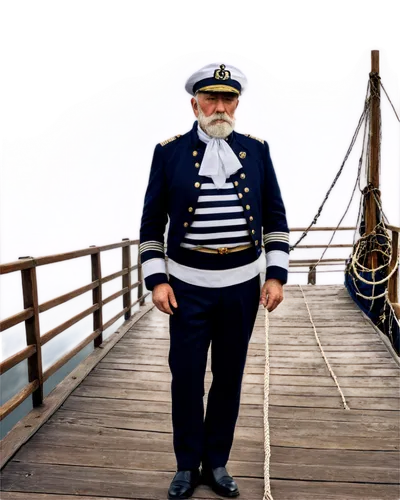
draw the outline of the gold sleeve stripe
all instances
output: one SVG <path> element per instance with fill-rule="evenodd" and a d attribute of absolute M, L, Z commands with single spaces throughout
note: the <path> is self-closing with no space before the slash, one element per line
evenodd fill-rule
<path fill-rule="evenodd" d="M 144 242 L 139 245 L 139 250 L 140 254 L 150 250 L 159 251 L 164 253 L 164 244 L 160 242 L 156 241 L 146 241 L 148 242 Z"/>
<path fill-rule="evenodd" d="M 287 232 L 271 232 L 264 235 L 263 234 L 263 239 L 264 241 L 275 240 L 279 240 L 277 239 L 289 241 L 289 233 Z"/>

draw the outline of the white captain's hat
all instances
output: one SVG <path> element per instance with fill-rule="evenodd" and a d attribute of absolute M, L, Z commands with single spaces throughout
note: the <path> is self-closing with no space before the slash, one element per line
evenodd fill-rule
<path fill-rule="evenodd" d="M 214 63 L 203 67 L 190 76 L 185 85 L 185 89 L 189 94 L 194 95 L 198 92 L 231 92 L 240 95 L 244 90 L 247 84 L 247 79 L 243 73 L 236 67 L 229 65 Z"/>

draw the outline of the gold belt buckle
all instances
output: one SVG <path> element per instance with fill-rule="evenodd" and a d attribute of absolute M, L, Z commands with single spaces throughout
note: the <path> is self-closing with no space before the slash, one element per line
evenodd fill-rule
<path fill-rule="evenodd" d="M 218 253 L 221 255 L 227 254 L 228 252 L 228 248 L 226 247 L 222 247 L 218 248 Z"/>

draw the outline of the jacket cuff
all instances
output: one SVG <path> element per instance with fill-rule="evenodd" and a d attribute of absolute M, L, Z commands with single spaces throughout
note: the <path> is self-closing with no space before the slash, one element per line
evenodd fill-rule
<path fill-rule="evenodd" d="M 166 273 L 155 273 L 145 278 L 145 283 L 147 290 L 152 291 L 156 285 L 162 284 L 164 283 L 168 283 L 168 277 Z"/>
<path fill-rule="evenodd" d="M 265 281 L 269 279 L 275 279 L 279 280 L 282 284 L 283 285 L 287 283 L 288 279 L 288 271 L 285 269 L 279 266 L 269 266 L 266 268 L 266 272 Z"/>

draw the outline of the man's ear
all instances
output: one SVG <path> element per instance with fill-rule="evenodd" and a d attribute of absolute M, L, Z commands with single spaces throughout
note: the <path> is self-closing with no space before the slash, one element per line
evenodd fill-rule
<path fill-rule="evenodd" d="M 197 101 L 194 97 L 191 99 L 191 103 L 193 111 L 196 117 L 198 117 L 199 113 L 198 109 L 198 105 Z"/>

